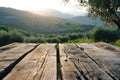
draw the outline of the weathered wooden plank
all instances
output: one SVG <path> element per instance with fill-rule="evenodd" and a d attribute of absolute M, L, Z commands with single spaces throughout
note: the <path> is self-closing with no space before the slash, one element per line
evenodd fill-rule
<path fill-rule="evenodd" d="M 120 78 L 120 55 L 118 55 L 119 52 L 120 54 L 119 50 L 116 55 L 116 52 L 114 55 L 112 51 L 104 50 L 106 49 L 99 48 L 92 44 L 88 44 L 86 43 L 84 44 L 79 44 L 79 46 L 84 48 L 87 55 L 93 60 L 94 60 L 97 65 L 109 75 L 112 79 L 119 80 Z"/>
<path fill-rule="evenodd" d="M 74 57 L 75 56 L 70 54 L 74 54 L 78 52 L 77 51 L 75 48 L 77 47 L 73 47 L 73 46 L 69 44 L 70 45 L 66 44 L 60 44 L 60 58 L 62 67 L 61 68 L 63 80 L 75 80 L 79 79 L 86 80 L 84 78 L 78 69 L 78 68 L 74 63 L 73 61 L 79 61 Z M 84 71 L 84 68 L 83 69 Z"/>
<path fill-rule="evenodd" d="M 109 52 L 114 55 L 119 56 L 120 56 L 120 47 L 115 46 L 107 43 L 101 42 L 93 44 L 96 46 L 97 46 L 97 47 Z"/>
<path fill-rule="evenodd" d="M 14 48 L 18 46 L 20 46 L 18 45 L 22 43 L 13 43 L 3 46 L 0 47 L 0 53 L 7 50 Z"/>
<path fill-rule="evenodd" d="M 62 67 L 61 68 L 63 79 L 64 80 L 112 80 L 112 78 L 103 70 L 86 54 L 82 48 L 78 47 L 74 44 L 60 44 L 60 58 Z"/>
<path fill-rule="evenodd" d="M 8 50 L 6 50 L 0 53 L 0 70 L 3 70 L 8 66 L 15 61 L 21 56 L 27 52 L 32 49 L 37 45 L 35 44 L 28 44 L 22 43 L 24 44 L 20 43 L 22 44 L 16 43 L 12 43 L 14 44 L 11 44 L 7 46 L 4 47 L 5 48 L 9 48 L 10 46 L 15 47 Z M 2 47 L 2 48 L 3 48 L 3 47 Z"/>
<path fill-rule="evenodd" d="M 22 60 L 17 64 L 14 68 L 4 79 L 5 80 L 56 80 L 57 76 L 56 73 L 57 75 L 56 65 L 57 61 L 56 63 L 56 53 L 55 44 L 42 44 L 38 46 L 35 50 L 30 53 Z"/>
<path fill-rule="evenodd" d="M 63 80 L 75 80 L 76 78 L 75 74 L 74 76 L 75 72 L 77 73 L 75 69 L 76 69 L 74 65 L 73 65 L 71 61 L 68 61 L 67 57 L 68 59 L 68 56 L 65 52 L 65 44 L 61 44 L 59 45 L 60 53 L 60 58 L 61 66 L 62 76 Z"/>

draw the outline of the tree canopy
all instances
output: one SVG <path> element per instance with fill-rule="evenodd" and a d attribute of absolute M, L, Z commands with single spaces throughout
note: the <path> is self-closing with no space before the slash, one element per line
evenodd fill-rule
<path fill-rule="evenodd" d="M 120 30 L 120 0 L 75 0 L 78 1 L 80 6 L 87 6 L 88 8 L 88 15 L 92 17 L 98 17 L 98 16 L 103 20 L 111 23 L 111 22 L 116 24 Z M 66 2 L 70 2 L 72 0 L 63 0 Z"/>

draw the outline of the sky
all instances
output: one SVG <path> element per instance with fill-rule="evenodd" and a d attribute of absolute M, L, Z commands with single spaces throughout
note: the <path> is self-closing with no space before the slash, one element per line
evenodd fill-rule
<path fill-rule="evenodd" d="M 66 4 L 62 1 L 64 0 L 0 0 L 0 7 L 9 7 L 21 10 L 27 10 L 32 11 L 36 10 L 49 9 L 54 9 L 62 12 L 71 14 L 76 16 L 80 15 L 84 15 L 87 13 L 86 9 L 88 8 L 81 8 L 77 9 L 79 8 L 75 6 L 79 3 L 75 2 L 75 0 L 73 0 L 68 4 Z"/>

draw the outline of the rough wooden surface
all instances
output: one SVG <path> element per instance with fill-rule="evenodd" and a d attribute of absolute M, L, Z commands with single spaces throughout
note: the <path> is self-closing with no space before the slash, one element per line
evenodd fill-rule
<path fill-rule="evenodd" d="M 103 49 L 103 47 L 100 48 L 95 46 L 96 45 L 90 44 L 81 44 L 83 45 L 79 45 L 82 46 L 85 50 L 86 54 L 93 60 L 94 60 L 99 67 L 103 70 L 114 80 L 119 80 L 120 78 L 120 49 L 117 47 L 116 47 L 109 45 L 109 49 Z M 103 44 L 101 44 L 105 46 L 106 45 L 108 46 L 108 44 Z M 115 50 L 112 50 L 113 49 Z"/>
<path fill-rule="evenodd" d="M 42 44 L 39 46 L 33 51 L 26 56 L 20 63 L 16 65 L 9 75 L 4 78 L 4 80 L 56 80 L 57 76 L 56 73 L 57 75 L 56 64 L 57 64 L 56 59 L 56 53 L 55 44 Z"/>
<path fill-rule="evenodd" d="M 8 66 L 15 61 L 21 56 L 36 46 L 36 44 L 32 44 L 18 43 L 12 43 L 14 44 L 10 44 L 6 46 L 1 47 L 0 50 L 1 50 L 0 55 L 0 70 L 2 70 Z"/>
<path fill-rule="evenodd" d="M 41 44 L 33 49 L 31 48 L 38 44 L 18 43 L 14 43 L 6 46 L 0 47 L 0 68 L 1 70 L 8 66 L 15 61 L 22 55 L 27 51 L 28 51 L 31 49 L 32 49 L 30 53 L 29 51 L 28 54 L 23 58 L 13 67 L 11 71 L 3 80 L 120 80 L 120 48 L 106 43 L 94 43 L 96 44 L 90 43 L 92 44 L 84 43 L 78 43 L 74 44 L 70 43 L 66 44 L 59 44 L 59 45 L 51 43 L 52 44 L 47 43 Z"/>
<path fill-rule="evenodd" d="M 65 80 L 119 80 L 120 78 L 120 54 L 118 57 L 118 53 L 120 53 L 120 51 L 116 52 L 116 54 L 111 53 L 106 50 L 101 49 L 92 44 L 87 44 L 87 43 L 85 44 L 76 44 L 78 45 L 72 44 L 60 44 L 60 55 L 61 63 L 62 79 Z"/>
<path fill-rule="evenodd" d="M 19 46 L 19 44 L 22 44 L 20 43 L 13 43 L 0 47 L 0 53 L 8 50 Z"/>

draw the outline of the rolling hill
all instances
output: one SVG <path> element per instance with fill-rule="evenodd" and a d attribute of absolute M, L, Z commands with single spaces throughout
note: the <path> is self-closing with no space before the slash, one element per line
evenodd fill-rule
<path fill-rule="evenodd" d="M 68 19 L 72 19 L 70 18 L 76 17 L 70 14 L 64 13 L 63 13 L 59 11 L 52 9 L 46 9 L 44 10 L 39 10 L 31 12 L 33 13 L 44 16 L 49 16 L 61 18 Z"/>
<path fill-rule="evenodd" d="M 90 26 L 82 25 L 82 27 L 79 23 L 71 21 L 71 20 L 61 18 L 48 16 L 43 16 L 37 15 L 27 11 L 18 10 L 10 8 L 0 7 L 0 23 L 1 25 L 5 25 L 10 26 L 16 28 L 28 30 L 41 33 L 54 33 L 61 32 L 59 33 L 64 32 L 73 32 L 80 31 L 82 32 L 90 30 L 94 27 L 93 26 L 89 27 Z"/>
<path fill-rule="evenodd" d="M 93 19 L 87 16 L 78 16 L 73 18 L 70 20 L 77 22 L 81 24 L 91 25 L 95 25 L 102 26 L 103 24 L 103 22 L 99 19 L 101 18 Z"/>

